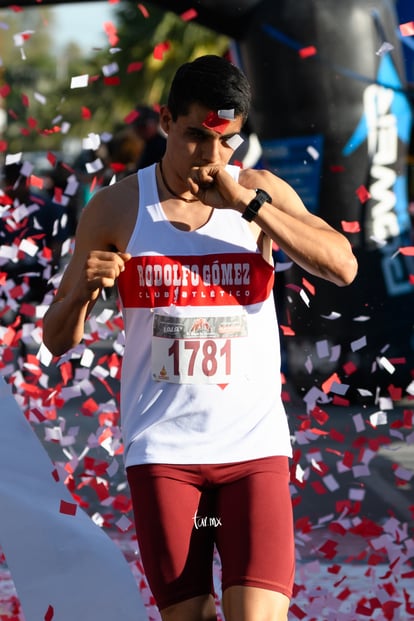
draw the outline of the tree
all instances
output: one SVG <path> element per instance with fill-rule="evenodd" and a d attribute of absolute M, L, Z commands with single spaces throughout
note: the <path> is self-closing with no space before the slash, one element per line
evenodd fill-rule
<path fill-rule="evenodd" d="M 208 29 L 148 3 L 144 6 L 131 0 L 123 0 L 115 10 L 114 24 L 108 30 L 108 46 L 86 57 L 76 45 L 70 45 L 57 55 L 53 42 L 53 8 L 33 7 L 16 14 L 12 12 L 7 15 L 10 26 L 6 37 L 0 39 L 0 52 L 4 67 L 4 76 L 0 80 L 0 87 L 5 84 L 9 85 L 10 91 L 6 98 L 5 108 L 10 111 L 6 137 L 10 150 L 20 151 L 38 149 L 45 150 L 58 149 L 65 137 L 81 139 L 91 133 L 111 132 L 128 123 L 128 116 L 138 104 L 156 105 L 164 102 L 173 74 L 182 63 L 204 53 L 224 53 L 228 46 L 228 39 Z M 22 47 L 25 59 L 13 43 L 13 34 L 32 29 Z M 89 76 L 88 87 L 76 89 L 71 88 L 71 78 L 84 74 Z M 61 129 L 64 122 L 70 130 L 62 137 Z"/>

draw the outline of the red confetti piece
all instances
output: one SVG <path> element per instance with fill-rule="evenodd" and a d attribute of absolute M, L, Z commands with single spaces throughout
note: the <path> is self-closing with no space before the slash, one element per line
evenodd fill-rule
<path fill-rule="evenodd" d="M 360 232 L 360 223 L 357 221 L 349 221 L 349 222 L 342 220 L 341 223 L 342 228 L 344 232 L 352 233 L 356 233 Z"/>
<path fill-rule="evenodd" d="M 118 86 L 121 82 L 121 80 L 119 76 L 109 76 L 104 78 L 104 84 L 108 86 Z"/>
<path fill-rule="evenodd" d="M 356 192 L 355 192 L 359 199 L 362 204 L 363 204 L 368 201 L 371 197 L 371 196 L 369 192 L 366 188 L 366 187 L 362 185 L 357 188 Z"/>
<path fill-rule="evenodd" d="M 312 45 L 312 46 L 305 47 L 299 50 L 299 55 L 301 58 L 305 58 L 313 56 L 317 54 L 317 50 L 315 46 Z"/>
<path fill-rule="evenodd" d="M 113 22 L 109 21 L 104 23 L 104 30 L 108 38 L 109 43 L 113 47 L 117 45 L 119 41 L 119 38 L 117 34 L 117 29 Z"/>
<path fill-rule="evenodd" d="M 335 429 L 331 429 L 329 432 L 329 437 L 333 440 L 338 442 L 341 443 L 345 441 L 345 435 L 341 433 Z"/>
<path fill-rule="evenodd" d="M 198 12 L 193 8 L 191 8 L 181 14 L 180 17 L 183 21 L 187 22 L 192 20 L 196 18 L 198 16 Z"/>
<path fill-rule="evenodd" d="M 326 558 L 331 559 L 335 557 L 337 553 L 337 542 L 333 540 L 327 540 L 319 549 L 319 550 Z"/>
<path fill-rule="evenodd" d="M 314 481 L 310 483 L 312 487 L 317 494 L 322 495 L 327 493 L 327 490 L 320 481 Z"/>
<path fill-rule="evenodd" d="M 343 601 L 348 598 L 351 594 L 351 592 L 349 588 L 347 586 L 341 593 L 337 595 L 337 598 L 342 601 Z"/>
<path fill-rule="evenodd" d="M 164 54 L 168 52 L 170 49 L 170 44 L 167 40 L 155 46 L 153 52 L 153 56 L 155 60 L 163 60 Z"/>
<path fill-rule="evenodd" d="M 127 73 L 131 73 L 133 72 L 140 71 L 143 67 L 143 62 L 137 61 L 129 64 L 127 68 Z"/>
<path fill-rule="evenodd" d="M 338 406 L 342 406 L 346 407 L 349 406 L 349 400 L 339 396 L 340 395 L 334 395 L 334 397 L 332 401 L 332 404 Z"/>
<path fill-rule="evenodd" d="M 50 604 L 44 617 L 44 619 L 46 621 L 52 621 L 52 620 L 54 617 L 54 608 Z"/>
<path fill-rule="evenodd" d="M 230 121 L 226 119 L 220 118 L 216 112 L 211 111 L 207 115 L 202 124 L 205 128 L 211 129 L 221 134 L 224 132 L 230 122 Z"/>
<path fill-rule="evenodd" d="M 343 463 L 345 467 L 350 468 L 352 467 L 354 459 L 354 454 L 350 451 L 345 451 L 342 462 Z"/>
<path fill-rule="evenodd" d="M 289 610 L 289 612 L 299 619 L 303 619 L 308 615 L 296 604 L 292 604 Z"/>
<path fill-rule="evenodd" d="M 144 5 L 139 3 L 137 6 L 144 18 L 148 18 L 150 16 L 148 11 L 146 7 Z"/>
<path fill-rule="evenodd" d="M 136 120 L 139 116 L 139 112 L 137 110 L 133 110 L 124 117 L 124 122 L 127 124 L 129 124 Z"/>
<path fill-rule="evenodd" d="M 28 107 L 30 103 L 28 96 L 24 94 L 22 94 L 21 98 L 22 102 L 25 107 Z"/>
<path fill-rule="evenodd" d="M 408 22 L 399 25 L 400 32 L 402 36 L 409 36 L 414 35 L 414 21 L 410 21 L 412 22 Z"/>
<path fill-rule="evenodd" d="M 295 334 L 295 332 L 290 326 L 280 325 L 280 327 L 284 336 L 294 336 Z"/>
<path fill-rule="evenodd" d="M 84 416 L 93 416 L 93 415 L 99 408 L 99 406 L 93 398 L 89 398 L 82 404 L 81 411 Z"/>
<path fill-rule="evenodd" d="M 357 366 L 352 361 L 348 361 L 343 365 L 343 369 L 346 374 L 349 375 L 357 371 Z"/>
<path fill-rule="evenodd" d="M 71 378 L 72 380 L 73 374 L 72 369 L 72 365 L 70 361 L 69 361 L 62 363 L 60 366 L 60 371 L 63 382 L 65 386 Z"/>
<path fill-rule="evenodd" d="M 311 412 L 311 414 L 320 425 L 324 425 L 329 419 L 329 415 L 324 411 L 318 407 L 315 407 Z"/>
<path fill-rule="evenodd" d="M 91 119 L 92 115 L 90 109 L 84 106 L 82 106 L 81 109 L 81 114 L 83 119 L 87 120 Z"/>
<path fill-rule="evenodd" d="M 314 285 L 309 282 L 306 278 L 302 278 L 302 283 L 305 288 L 313 295 L 315 295 L 316 290 Z"/>
<path fill-rule="evenodd" d="M 77 509 L 77 504 L 65 501 L 66 500 L 61 500 L 60 507 L 60 513 L 67 515 L 74 516 L 76 515 Z"/>
<path fill-rule="evenodd" d="M 6 84 L 1 87 L 0 88 L 0 96 L 4 98 L 8 96 L 9 95 L 11 91 L 11 87 L 7 84 Z"/>
<path fill-rule="evenodd" d="M 55 167 L 57 160 L 57 158 L 52 152 L 48 152 L 47 155 L 47 159 L 53 168 L 54 167 Z"/>
<path fill-rule="evenodd" d="M 53 202 L 60 204 L 62 203 L 63 193 L 63 192 L 62 188 L 56 187 L 55 186 L 54 191 Z"/>
<path fill-rule="evenodd" d="M 29 179 L 29 184 L 33 187 L 40 189 L 43 189 L 44 182 L 43 179 L 37 176 L 33 175 L 31 175 Z"/>
<path fill-rule="evenodd" d="M 399 248 L 399 252 L 405 256 L 414 256 L 414 246 L 407 246 L 405 247 L 401 247 Z"/>
<path fill-rule="evenodd" d="M 109 164 L 111 169 L 115 174 L 123 172 L 126 168 L 126 164 L 121 163 L 117 162 L 113 162 Z"/>
<path fill-rule="evenodd" d="M 345 167 L 342 165 L 330 165 L 330 167 L 329 168 L 332 173 L 336 173 L 343 172 L 345 171 Z"/>
<path fill-rule="evenodd" d="M 8 146 L 8 145 L 7 141 L 3 140 L 0 140 L 0 152 L 3 152 L 7 150 Z"/>
<path fill-rule="evenodd" d="M 334 373 L 328 378 L 323 383 L 321 387 L 323 391 L 323 392 L 328 393 L 330 390 L 334 382 L 339 383 L 340 385 L 341 382 L 339 377 L 337 373 Z"/>

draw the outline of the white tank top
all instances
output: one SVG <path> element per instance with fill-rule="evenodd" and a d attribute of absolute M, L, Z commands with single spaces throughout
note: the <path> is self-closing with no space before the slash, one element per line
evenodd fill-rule
<path fill-rule="evenodd" d="M 279 336 L 272 292 L 274 269 L 262 258 L 247 222 L 235 210 L 215 209 L 205 226 L 191 232 L 179 230 L 166 218 L 159 200 L 154 165 L 138 171 L 140 196 L 138 217 L 126 251 L 132 256 L 118 282 L 126 335 L 121 384 L 121 418 L 124 440 L 126 466 L 145 463 L 189 464 L 194 463 L 226 463 L 277 455 L 291 455 L 289 431 L 281 396 Z M 237 179 L 239 168 L 228 167 L 229 172 Z"/>

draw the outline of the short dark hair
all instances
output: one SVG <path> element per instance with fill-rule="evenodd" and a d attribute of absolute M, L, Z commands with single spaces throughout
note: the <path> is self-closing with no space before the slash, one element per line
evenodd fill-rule
<path fill-rule="evenodd" d="M 173 79 L 171 86 L 167 104 L 174 121 L 180 116 L 188 114 L 190 104 L 197 103 L 203 105 L 213 111 L 234 109 L 236 116 L 241 116 L 245 122 L 249 112 L 251 97 L 250 85 L 244 73 L 236 66 L 224 58 L 214 55 L 204 55 L 179 67 Z"/>

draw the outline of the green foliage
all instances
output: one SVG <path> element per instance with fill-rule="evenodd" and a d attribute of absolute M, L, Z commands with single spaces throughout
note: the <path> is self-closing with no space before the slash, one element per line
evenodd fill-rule
<path fill-rule="evenodd" d="M 51 36 L 53 29 L 53 9 L 38 7 L 16 14 L 11 11 L 1 11 L 0 17 L 6 16 L 9 27 L 6 36 L 0 38 L 0 57 L 3 62 L 3 70 L 0 74 L 0 88 L 7 83 L 12 91 L 5 99 L 4 108 L 9 111 L 5 138 L 10 152 L 39 149 L 44 150 L 58 150 L 64 138 L 81 139 L 91 133 L 111 132 L 125 124 L 125 118 L 139 102 L 153 105 L 164 103 L 172 77 L 179 65 L 204 53 L 224 54 L 228 46 L 228 39 L 193 22 L 185 22 L 177 15 L 164 11 L 146 2 L 147 16 L 133 0 L 124 0 L 115 6 L 113 23 L 116 27 L 118 40 L 87 56 L 76 44 L 71 44 L 62 51 L 57 51 Z M 12 35 L 27 29 L 35 31 L 21 50 L 15 47 Z M 89 74 L 89 85 L 85 88 L 71 89 L 71 77 Z M 62 123 L 70 128 L 64 137 L 61 132 Z M 159 57 L 153 57 L 158 49 L 162 49 Z"/>

